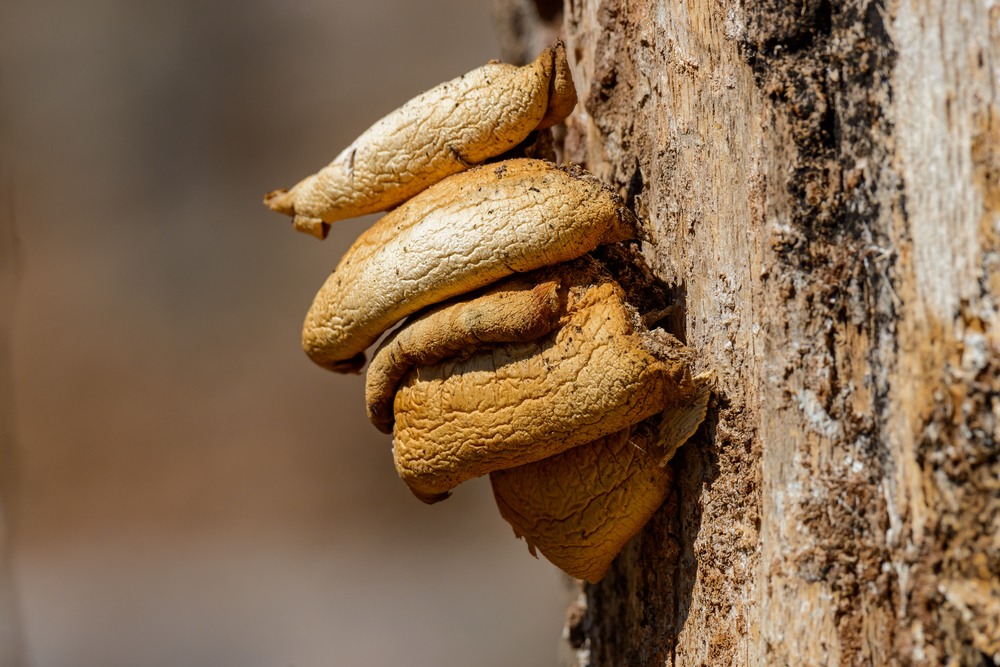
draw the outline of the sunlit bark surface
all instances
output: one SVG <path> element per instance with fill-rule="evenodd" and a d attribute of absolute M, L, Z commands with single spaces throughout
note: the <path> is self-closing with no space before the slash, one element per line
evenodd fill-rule
<path fill-rule="evenodd" d="M 583 665 L 991 665 L 1000 662 L 1000 241 L 1000 6 L 987 1 L 686 0 L 681 2 L 569 0 L 561 10 L 546 2 L 497 2 L 496 14 L 510 59 L 523 60 L 537 41 L 560 32 L 566 41 L 580 102 L 561 137 L 563 159 L 582 164 L 621 192 L 650 233 L 640 250 L 681 306 L 674 320 L 675 333 L 701 354 L 698 371 L 715 369 L 720 381 L 705 426 L 674 458 L 675 490 L 644 531 L 628 544 L 602 583 L 583 586 L 567 620 L 572 659 Z"/>

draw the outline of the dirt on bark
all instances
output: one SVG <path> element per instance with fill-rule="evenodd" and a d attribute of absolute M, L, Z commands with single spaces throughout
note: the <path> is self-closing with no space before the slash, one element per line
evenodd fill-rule
<path fill-rule="evenodd" d="M 562 16 L 543 30 L 565 37 L 581 101 L 555 151 L 614 185 L 645 226 L 646 236 L 631 252 L 642 256 L 673 310 L 661 323 L 700 354 L 700 363 L 720 373 L 719 390 L 701 432 L 674 458 L 675 491 L 647 527 L 629 544 L 600 585 L 586 586 L 570 614 L 567 633 L 580 664 L 985 665 L 1000 661 L 1000 524 L 998 362 L 1000 147 L 996 77 L 1000 9 L 970 0 L 923 6 L 882 0 L 695 2 L 676 5 L 608 0 L 569 0 Z"/>

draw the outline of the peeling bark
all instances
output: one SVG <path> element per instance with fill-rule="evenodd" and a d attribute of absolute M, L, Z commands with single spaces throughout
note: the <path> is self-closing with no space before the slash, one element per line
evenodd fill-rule
<path fill-rule="evenodd" d="M 705 425 L 673 460 L 675 490 L 648 526 L 628 544 L 601 584 L 583 585 L 566 633 L 580 665 L 988 665 L 1000 663 L 1000 98 L 1000 7 L 989 0 L 804 0 L 687 0 L 683 3 L 568 0 L 561 15 L 521 24 L 521 49 L 542 34 L 562 33 L 581 100 L 556 151 L 614 185 L 643 223 L 649 238 L 635 247 L 675 300 L 674 333 L 701 355 L 695 371 L 716 370 L 720 381 Z M 535 54 L 514 51 L 504 55 L 517 62 Z"/>

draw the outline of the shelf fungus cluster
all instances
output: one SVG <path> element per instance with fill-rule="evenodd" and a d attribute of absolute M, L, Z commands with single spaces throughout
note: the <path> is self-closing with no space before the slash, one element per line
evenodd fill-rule
<path fill-rule="evenodd" d="M 265 204 L 294 218 L 294 228 L 323 238 L 335 220 L 392 208 L 353 244 L 315 298 L 304 323 L 303 347 L 316 364 L 337 372 L 360 373 L 366 362 L 365 351 L 387 332 L 367 367 L 366 401 L 369 418 L 377 428 L 392 435 L 396 470 L 415 496 L 430 504 L 441 500 L 464 480 L 489 474 L 500 512 L 521 538 L 570 575 L 593 582 L 600 580 L 625 542 L 638 532 L 665 498 L 672 482 L 667 462 L 703 421 L 710 390 L 710 375 L 691 376 L 691 351 L 662 329 L 649 330 L 610 272 L 589 253 L 601 246 L 635 238 L 639 223 L 615 192 L 582 170 L 530 158 L 504 158 L 534 132 L 561 122 L 575 106 L 576 96 L 562 43 L 557 43 L 524 68 L 492 63 L 424 93 L 374 125 L 324 169 L 290 189 L 267 194 Z"/>

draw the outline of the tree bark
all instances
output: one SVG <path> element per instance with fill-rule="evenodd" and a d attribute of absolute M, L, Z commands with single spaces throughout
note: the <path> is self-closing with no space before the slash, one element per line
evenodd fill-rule
<path fill-rule="evenodd" d="M 584 586 L 568 617 L 567 634 L 579 665 L 1000 665 L 1000 46 L 1000 5 L 991 0 L 680 0 L 568 0 L 560 13 L 543 2 L 508 0 L 495 4 L 507 59 L 518 62 L 534 55 L 538 41 L 560 33 L 567 42 L 580 102 L 560 139 L 562 155 L 616 186 L 646 226 L 640 253 L 682 306 L 673 323 L 679 336 L 700 353 L 700 370 L 715 369 L 720 381 L 705 425 L 673 460 L 677 489 L 646 528 L 628 544 L 602 583 Z"/>

